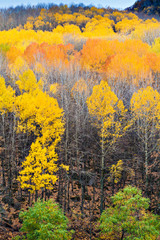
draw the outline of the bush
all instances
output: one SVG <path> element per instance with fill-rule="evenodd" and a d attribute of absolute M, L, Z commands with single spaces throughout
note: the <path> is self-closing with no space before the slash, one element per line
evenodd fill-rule
<path fill-rule="evenodd" d="M 141 190 L 131 186 L 129 186 L 120 191 L 112 197 L 113 206 L 111 206 L 103 212 L 100 219 L 100 223 L 99 227 L 101 230 L 102 235 L 101 235 L 103 239 L 117 239 L 134 240 L 138 239 L 145 240 L 152 240 L 156 239 L 160 234 L 160 224 L 159 217 L 151 213 L 147 212 L 147 210 L 149 207 L 149 199 L 142 197 Z"/>
<path fill-rule="evenodd" d="M 19 230 L 26 234 L 24 235 L 26 236 L 21 239 L 34 240 L 43 240 L 41 239 L 50 240 L 66 240 L 71 239 L 72 231 L 67 231 L 67 225 L 68 221 L 66 217 L 61 210 L 58 205 L 51 200 L 46 201 L 42 201 L 38 200 L 34 205 L 33 207 L 30 207 L 28 211 L 22 211 L 20 214 L 20 219 L 22 219 L 23 223 L 22 228 Z"/>

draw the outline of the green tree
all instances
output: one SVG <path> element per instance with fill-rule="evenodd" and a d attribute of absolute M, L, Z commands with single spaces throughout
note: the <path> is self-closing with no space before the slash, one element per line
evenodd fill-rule
<path fill-rule="evenodd" d="M 51 199 L 47 201 L 42 201 L 38 200 L 34 205 L 34 206 L 30 207 L 28 211 L 24 211 L 20 212 L 20 217 L 23 221 L 23 224 L 21 229 L 19 230 L 22 231 L 25 235 L 26 233 L 26 237 L 23 236 L 23 239 L 32 240 L 39 240 L 43 239 L 48 240 L 66 240 L 71 239 L 72 231 L 68 231 L 67 228 L 68 220 L 59 207 L 58 204 L 54 203 Z"/>
<path fill-rule="evenodd" d="M 151 240 L 157 239 L 160 233 L 160 224 L 159 217 L 147 211 L 149 207 L 149 199 L 142 197 L 142 192 L 138 188 L 130 186 L 126 186 L 122 191 L 120 191 L 112 197 L 113 206 L 111 206 L 106 210 L 102 213 L 100 220 L 100 227 L 102 235 L 102 238 L 109 239 L 123 239 L 130 240 L 130 239 L 134 240 L 138 239 L 145 240 Z"/>

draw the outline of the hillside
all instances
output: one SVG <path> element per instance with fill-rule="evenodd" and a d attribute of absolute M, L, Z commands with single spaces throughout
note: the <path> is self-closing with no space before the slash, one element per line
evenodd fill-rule
<path fill-rule="evenodd" d="M 149 214 L 154 213 L 159 219 L 160 211 L 160 147 L 159 143 L 160 135 L 160 22 L 156 15 L 147 15 L 140 12 L 120 11 L 116 9 L 104 8 L 60 5 L 40 5 L 33 7 L 19 7 L 0 10 L 0 162 L 0 240 L 10 240 L 19 233 L 22 223 L 19 217 L 19 213 L 22 209 L 26 210 L 36 202 L 38 198 L 45 200 L 52 199 L 59 203 L 61 208 L 69 220 L 68 229 L 75 230 L 72 240 L 121 239 L 138 239 L 141 232 L 145 240 L 144 232 L 147 228 L 152 231 L 151 225 L 144 224 L 145 228 L 134 222 L 132 217 L 136 217 L 136 222 L 147 216 L 140 204 L 129 204 L 133 210 L 135 206 L 139 205 L 143 212 L 134 214 L 131 210 L 131 217 L 127 219 L 130 224 L 138 229 L 134 238 L 127 233 L 128 229 L 133 233 L 132 228 L 125 223 L 127 227 L 126 231 L 110 227 L 110 234 L 106 238 L 98 227 L 98 220 L 104 210 L 110 209 L 114 195 L 129 185 L 133 186 L 141 190 L 143 196 L 148 198 Z M 152 238 L 147 232 L 148 239 L 156 239 L 159 229 Z M 38 239 L 68 239 L 43 237 Z M 25 231 L 20 233 L 25 237 Z M 123 207 L 123 211 L 129 208 Z M 117 223 L 123 223 L 121 219 Z M 23 237 L 15 239 L 27 239 Z"/>
<path fill-rule="evenodd" d="M 158 0 L 140 0 L 136 1 L 134 5 L 126 10 L 130 10 L 136 12 L 142 12 L 149 15 L 160 15 L 160 1 Z"/>

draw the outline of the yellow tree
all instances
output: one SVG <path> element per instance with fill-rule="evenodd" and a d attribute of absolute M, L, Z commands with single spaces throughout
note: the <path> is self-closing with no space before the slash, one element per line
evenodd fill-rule
<path fill-rule="evenodd" d="M 151 159 L 151 155 L 157 148 L 159 143 L 158 139 L 160 127 L 160 121 L 159 123 L 160 115 L 160 110 L 159 105 L 160 99 L 160 95 L 156 89 L 155 91 L 152 87 L 148 86 L 147 88 L 143 89 L 143 88 L 133 94 L 131 101 L 131 105 L 132 121 L 135 127 L 138 136 L 142 144 L 143 149 L 145 158 L 144 161 L 145 176 L 146 180 L 145 183 L 146 193 L 148 190 L 148 184 L 149 178 L 148 180 L 149 170 L 149 164 Z"/>
<path fill-rule="evenodd" d="M 19 75 L 20 75 L 24 72 L 29 68 L 27 63 L 26 62 L 21 56 L 19 56 L 15 59 L 14 63 L 10 64 L 9 63 L 9 67 L 13 81 L 15 80 L 13 79 L 18 79 Z"/>
<path fill-rule="evenodd" d="M 1 85 L 0 90 L 0 110 L 1 114 L 5 114 L 7 112 L 11 112 L 13 111 L 14 95 L 15 92 L 14 91 L 10 86 L 6 87 L 5 80 L 3 77 L 0 77 L 0 87 Z"/>
<path fill-rule="evenodd" d="M 44 146 L 44 145 L 41 141 L 41 139 L 37 138 L 35 142 L 32 143 L 31 148 L 29 154 L 26 158 L 22 165 L 23 166 L 23 170 L 21 170 L 20 175 L 18 179 L 20 180 L 22 189 L 23 188 L 25 188 L 30 190 L 30 192 L 34 192 L 39 190 L 42 189 L 52 189 L 54 183 L 56 182 L 57 178 L 55 174 L 58 169 L 56 164 L 55 161 L 57 161 L 57 155 L 54 148 Z"/>
<path fill-rule="evenodd" d="M 102 214 L 104 202 L 104 177 L 105 163 L 105 159 L 106 155 L 110 148 L 115 142 L 118 138 L 122 136 L 122 135 L 125 130 L 124 121 L 126 113 L 126 110 L 124 106 L 122 101 L 118 99 L 114 92 L 113 92 L 109 86 L 106 81 L 101 81 L 100 85 L 95 85 L 93 89 L 92 95 L 87 99 L 87 103 L 90 115 L 93 117 L 93 124 L 97 127 L 100 138 L 101 150 L 101 196 L 100 211 Z"/>
<path fill-rule="evenodd" d="M 42 91 L 40 82 L 36 84 L 36 79 L 32 71 L 28 71 L 22 75 L 17 83 L 21 92 L 25 92 L 17 98 L 16 103 L 17 116 L 19 117 L 19 121 L 18 130 L 25 132 L 34 133 L 36 140 L 32 143 L 31 148 L 29 154 L 26 158 L 22 165 L 23 169 L 20 173 L 19 178 L 18 178 L 21 183 L 21 188 L 28 188 L 32 192 L 36 192 L 41 189 L 43 193 L 43 188 L 48 189 L 52 188 L 57 179 L 55 175 L 57 168 L 56 162 L 58 158 L 56 151 L 57 144 L 61 141 L 61 136 L 64 131 L 63 110 L 59 106 L 57 100 Z"/>
<path fill-rule="evenodd" d="M 124 161 L 120 160 L 116 163 L 118 164 L 113 164 L 110 168 L 110 175 L 108 179 L 108 181 L 112 183 L 112 195 L 114 195 L 114 191 L 115 183 L 119 183 L 118 182 L 120 179 L 122 174 L 123 168 L 123 162 Z"/>
<path fill-rule="evenodd" d="M 6 141 L 5 126 L 5 122 L 7 121 L 7 117 L 9 112 L 12 113 L 14 108 L 15 92 L 9 85 L 7 88 L 4 78 L 0 76 L 0 114 L 2 118 L 2 137 L 3 135 L 5 153 L 6 153 L 7 147 Z M 12 130 L 11 149 L 11 154 L 8 161 L 8 169 L 9 173 L 8 175 L 9 189 L 11 189 L 12 179 L 12 171 L 14 155 L 14 147 L 15 133 L 14 124 L 15 126 L 15 122 L 14 113 L 13 116 L 13 128 L 11 128 Z M 2 166 L 3 186 L 7 185 L 6 184 L 5 175 L 5 168 L 4 159 L 2 158 L 1 162 Z M 7 158 L 7 156 L 4 157 Z"/>

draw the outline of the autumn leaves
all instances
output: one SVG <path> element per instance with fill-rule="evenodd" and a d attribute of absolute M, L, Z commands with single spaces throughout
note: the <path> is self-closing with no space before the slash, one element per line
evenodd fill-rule
<path fill-rule="evenodd" d="M 141 89 L 133 94 L 131 101 L 131 106 L 129 110 L 125 109 L 122 101 L 118 99 L 115 94 L 108 85 L 107 82 L 101 81 L 100 85 L 94 86 L 92 94 L 87 100 L 87 103 L 90 115 L 93 117 L 93 123 L 97 128 L 100 136 L 101 156 L 101 204 L 100 209 L 102 213 L 103 209 L 104 187 L 104 171 L 105 167 L 104 160 L 109 151 L 111 146 L 115 143 L 117 139 L 124 135 L 126 131 L 130 131 L 134 128 L 142 144 L 142 147 L 145 157 L 144 167 L 145 171 L 145 190 L 147 193 L 148 187 L 148 180 L 149 158 L 150 154 L 156 149 L 158 142 L 156 138 L 156 135 L 159 130 L 160 126 L 160 95 L 157 91 L 152 89 L 154 88 L 148 86 L 147 88 Z M 119 171 L 115 171 L 115 175 L 117 175 Z"/>
<path fill-rule="evenodd" d="M 51 97 L 46 93 L 42 91 L 42 81 L 37 82 L 34 74 L 30 69 L 22 74 L 16 82 L 16 85 L 18 85 L 20 93 L 17 97 L 15 94 L 15 91 L 10 87 L 6 87 L 4 79 L 1 76 L 0 108 L 1 114 L 7 114 L 7 112 L 13 112 L 17 120 L 16 125 L 17 132 L 26 132 L 29 134 L 34 133 L 35 139 L 31 145 L 29 153 L 22 165 L 23 169 L 19 174 L 19 178 L 18 178 L 21 183 L 21 187 L 24 188 L 30 189 L 31 192 L 44 188 L 50 189 L 57 180 L 55 173 L 57 171 L 57 167 L 56 162 L 58 158 L 56 151 L 57 144 L 61 141 L 61 136 L 64 131 L 63 110 L 59 108 L 57 100 Z"/>
<path fill-rule="evenodd" d="M 97 9 L 93 9 L 84 18 L 79 14 L 75 15 L 81 25 L 85 21 L 85 29 L 83 29 L 83 37 L 78 42 L 72 33 L 79 34 L 77 28 L 71 24 L 69 18 L 71 14 L 67 13 L 63 14 L 55 13 L 56 20 L 58 24 L 63 22 L 62 26 L 56 26 L 52 32 L 46 32 L 30 30 L 9 30 L 0 34 L 1 51 L 6 62 L 6 86 L 4 78 L 1 78 L 0 103 L 1 114 L 14 113 L 14 124 L 19 132 L 33 137 L 25 141 L 30 150 L 26 146 L 25 155 L 21 161 L 23 170 L 19 173 L 19 179 L 22 188 L 28 189 L 32 192 L 47 188 L 51 189 L 56 180 L 57 164 L 58 157 L 57 150 L 61 141 L 63 145 L 61 160 L 58 166 L 68 169 L 65 165 L 77 165 L 78 172 L 80 168 L 80 154 L 79 148 L 83 147 L 83 139 L 80 145 L 81 134 L 90 134 L 89 128 L 94 128 L 98 145 L 92 143 L 94 147 L 101 150 L 101 158 L 96 158 L 100 167 L 101 203 L 101 211 L 103 210 L 104 184 L 107 156 L 110 150 L 120 138 L 126 136 L 128 131 L 134 131 L 142 145 L 141 150 L 144 156 L 144 162 L 142 171 L 145 177 L 146 190 L 148 183 L 148 173 L 150 165 L 150 156 L 158 146 L 159 122 L 160 118 L 159 91 L 160 62 L 159 47 L 159 38 L 151 45 L 136 39 L 128 39 L 123 30 L 127 24 L 129 32 L 138 29 L 139 19 L 132 14 L 113 13 L 107 16 L 102 13 L 103 17 L 92 13 Z M 111 29 L 107 26 L 115 24 L 121 40 L 98 38 L 97 32 L 101 32 L 101 36 Z M 107 166 L 113 176 L 109 179 L 116 178 L 117 174 L 112 168 L 113 160 Z M 42 21 L 48 13 L 42 11 L 41 16 L 36 24 L 41 28 Z M 151 20 L 143 24 L 158 26 L 158 21 Z M 35 24 L 34 19 L 29 18 L 30 24 Z M 116 163 L 121 163 L 117 157 L 114 167 L 116 169 Z M 94 158 L 90 155 L 89 160 Z M 93 37 L 90 32 L 95 33 Z M 135 23 L 130 27 L 131 22 Z M 68 32 L 68 38 L 65 37 Z"/>
<path fill-rule="evenodd" d="M 148 182 L 149 156 L 158 145 L 156 135 L 159 130 L 160 112 L 160 94 L 150 86 L 146 87 L 140 88 L 141 82 L 143 80 L 143 86 L 147 85 L 148 76 L 151 77 L 150 81 L 154 79 L 155 74 L 158 74 L 159 69 L 153 64 L 159 57 L 148 53 L 149 49 L 148 45 L 136 40 L 132 41 L 128 40 L 123 43 L 118 41 L 94 40 L 89 39 L 77 58 L 81 67 L 81 71 L 89 71 L 98 72 L 105 78 L 98 83 L 94 83 L 93 91 L 87 82 L 82 78 L 77 80 L 70 90 L 70 94 L 75 100 L 82 97 L 86 104 L 94 126 L 97 130 L 100 139 L 99 146 L 101 150 L 101 212 L 103 209 L 105 157 L 115 143 L 117 139 L 125 135 L 126 131 L 134 129 L 142 143 L 142 147 L 145 157 L 144 165 L 146 182 L 146 190 Z M 24 69 L 22 63 L 18 56 L 14 62 L 11 52 L 7 53 L 10 69 L 14 70 L 13 65 L 17 66 L 16 75 L 12 74 L 13 88 L 6 86 L 4 78 L 0 78 L 1 83 L 0 104 L 1 114 L 7 114 L 7 112 L 12 112 L 16 118 L 16 123 L 17 131 L 30 134 L 34 132 L 34 140 L 31 145 L 29 153 L 22 165 L 23 169 L 19 174 L 19 179 L 22 188 L 28 189 L 32 192 L 42 189 L 51 189 L 57 180 L 56 173 L 58 169 L 56 162 L 58 158 L 56 151 L 58 145 L 65 130 L 64 112 L 59 106 L 58 101 L 52 96 L 56 96 L 59 87 L 62 96 L 65 84 L 55 83 L 50 85 L 47 75 L 54 64 L 60 64 L 60 61 L 64 63 L 63 69 L 70 67 L 69 53 L 73 53 L 73 48 L 71 44 L 66 45 L 50 46 L 47 44 L 32 44 L 24 51 Z M 125 84 L 128 80 L 129 87 L 133 86 L 138 89 L 131 97 L 130 103 L 122 100 L 127 97 L 120 93 L 121 88 L 116 88 L 116 80 L 119 85 L 121 81 Z M 139 59 L 140 66 L 136 66 L 138 58 L 145 59 L 149 62 L 145 67 Z M 146 75 L 146 82 L 139 77 L 144 72 Z M 134 77 L 140 82 L 133 82 Z M 133 50 L 135 54 L 129 57 Z M 119 58 L 119 65 L 115 60 Z M 155 79 L 151 84 L 155 86 Z M 64 164 L 63 169 L 68 169 Z M 120 56 L 124 57 L 120 62 Z M 44 58 L 47 61 L 43 62 Z M 114 72 L 114 65 L 116 67 Z M 17 61 L 19 61 L 19 67 Z"/>

